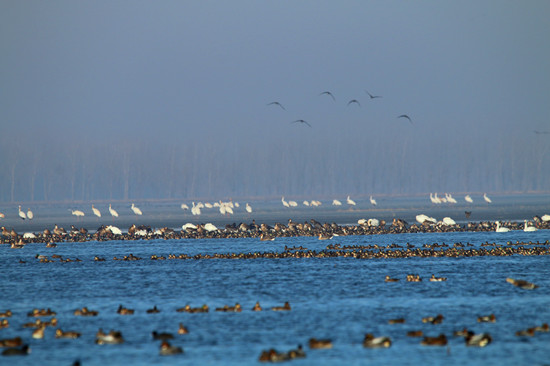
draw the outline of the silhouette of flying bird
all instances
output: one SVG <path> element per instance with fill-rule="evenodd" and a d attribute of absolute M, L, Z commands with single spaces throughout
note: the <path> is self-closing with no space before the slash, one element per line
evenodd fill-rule
<path fill-rule="evenodd" d="M 383 97 L 378 95 L 374 95 L 370 94 L 366 89 L 365 92 L 369 95 L 370 99 L 381 98 Z"/>
<path fill-rule="evenodd" d="M 412 124 L 412 120 L 411 119 L 408 115 L 404 114 L 397 117 L 398 118 L 404 118 L 408 119 L 411 124 Z"/>
<path fill-rule="evenodd" d="M 550 134 L 550 132 L 548 131 L 539 131 L 535 130 L 534 133 L 537 134 Z"/>
<path fill-rule="evenodd" d="M 330 96 L 331 96 L 334 101 L 335 101 L 335 98 L 333 94 L 329 91 L 325 91 L 319 94 L 320 95 L 326 94 Z"/>
<path fill-rule="evenodd" d="M 355 103 L 359 105 L 360 106 L 362 105 L 355 99 L 353 99 L 351 100 L 347 103 L 348 107 L 351 103 Z"/>
<path fill-rule="evenodd" d="M 269 106 L 270 105 L 277 105 L 283 109 L 284 110 L 286 110 L 282 104 L 276 101 L 266 104 Z"/>
<path fill-rule="evenodd" d="M 296 120 L 290 123 L 301 123 L 305 124 L 310 127 L 312 126 L 306 121 L 302 119 L 298 119 L 300 120 Z"/>

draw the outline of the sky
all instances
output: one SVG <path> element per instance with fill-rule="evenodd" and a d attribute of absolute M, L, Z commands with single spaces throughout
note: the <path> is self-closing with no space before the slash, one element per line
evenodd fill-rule
<path fill-rule="evenodd" d="M 53 1 L 0 1 L 0 9 L 0 167 L 0 202 L 21 201 L 165 198 L 296 195 L 302 197 L 317 195 L 421 194 L 434 191 L 461 192 L 550 191 L 550 91 L 550 3 L 546 1 L 337 1 L 229 1 Z M 367 91 L 382 98 L 370 99 Z M 397 117 L 406 113 L 412 121 Z"/>

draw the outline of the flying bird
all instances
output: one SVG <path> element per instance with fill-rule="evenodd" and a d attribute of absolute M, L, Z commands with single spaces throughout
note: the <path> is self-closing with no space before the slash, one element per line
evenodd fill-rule
<path fill-rule="evenodd" d="M 398 118 L 404 118 L 408 119 L 411 124 L 412 124 L 412 120 L 411 119 L 408 115 L 404 114 L 397 117 Z"/>
<path fill-rule="evenodd" d="M 331 96 L 334 101 L 335 101 L 335 97 L 333 95 L 330 91 L 325 91 L 319 94 L 320 95 L 326 94 L 330 96 Z"/>
<path fill-rule="evenodd" d="M 300 120 L 296 120 L 290 123 L 301 123 L 305 124 L 310 127 L 312 126 L 306 121 L 302 119 L 298 119 Z"/>
<path fill-rule="evenodd" d="M 360 107 L 361 105 L 358 100 L 354 99 L 351 100 L 347 103 L 348 107 L 351 103 L 355 103 L 359 105 Z"/>
<path fill-rule="evenodd" d="M 370 99 L 381 98 L 383 97 L 378 95 L 374 95 L 370 94 L 366 89 L 365 92 L 369 95 Z"/>
<path fill-rule="evenodd" d="M 286 110 L 282 104 L 276 101 L 266 104 L 269 106 L 270 105 L 277 105 L 283 109 L 284 110 Z"/>
<path fill-rule="evenodd" d="M 537 134 L 550 134 L 550 132 L 548 131 L 539 131 L 535 130 L 534 133 Z"/>

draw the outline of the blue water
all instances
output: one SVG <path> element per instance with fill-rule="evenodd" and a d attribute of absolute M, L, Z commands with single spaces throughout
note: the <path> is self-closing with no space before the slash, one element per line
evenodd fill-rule
<path fill-rule="evenodd" d="M 267 244 L 256 239 L 202 240 L 60 243 L 57 248 L 49 249 L 42 244 L 31 244 L 22 249 L 11 249 L 6 245 L 0 246 L 0 313 L 11 308 L 10 328 L 0 329 L 0 339 L 21 336 L 31 347 L 33 353 L 24 357 L 0 358 L 0 364 L 21 365 L 69 365 L 78 358 L 85 365 L 217 364 L 230 365 L 257 364 L 260 353 L 270 347 L 285 352 L 303 343 L 308 358 L 289 362 L 293 364 L 331 365 L 336 364 L 462 365 L 466 364 L 533 365 L 549 364 L 550 356 L 550 333 L 537 333 L 534 337 L 524 338 L 515 336 L 516 331 L 550 322 L 550 256 L 534 256 L 451 258 L 419 258 L 360 260 L 348 258 L 304 259 L 256 259 L 244 260 L 216 259 L 151 261 L 150 255 L 276 251 L 282 251 L 285 245 L 321 250 L 328 244 L 355 245 L 422 244 L 468 242 L 477 246 L 487 241 L 505 245 L 507 241 L 545 241 L 550 239 L 549 231 L 538 232 L 417 234 L 337 237 L 330 241 L 320 241 L 315 238 L 279 238 Z M 36 320 L 25 315 L 34 308 L 50 308 L 57 312 L 58 327 L 48 327 L 43 340 L 31 339 L 31 329 L 23 328 L 21 324 Z M 175 333 L 173 344 L 183 347 L 185 354 L 166 357 L 158 356 L 159 343 L 150 337 L 153 330 Z M 492 334 L 493 342 L 485 348 L 466 347 L 462 338 L 453 337 L 452 332 L 464 328 Z M 449 340 L 449 347 L 427 347 L 419 345 L 421 338 L 406 337 L 409 330 L 423 330 L 425 335 L 434 336 L 445 333 Z M 95 345 L 95 334 L 99 328 L 121 331 L 126 341 L 121 345 Z M 363 336 L 367 333 L 390 336 L 394 344 L 388 349 L 367 349 L 362 346 Z M 46 255 L 59 254 L 66 258 L 81 258 L 82 262 L 60 263 L 40 263 L 33 257 L 38 253 Z M 311 350 L 306 346 L 311 337 L 332 339 L 334 346 L 331 350 Z M 519 289 L 505 282 L 506 277 L 526 279 L 541 286 L 533 291 Z M 207 303 L 211 309 L 210 313 L 188 314 L 174 311 L 188 303 L 195 308 Z M 56 328 L 82 332 L 82 337 L 75 340 L 54 339 Z M 243 313 L 215 313 L 214 308 L 239 302 L 243 307 Z M 84 306 L 100 312 L 98 317 L 75 317 L 73 311 Z M 421 318 L 441 313 L 445 318 L 441 325 L 423 324 Z M 291 312 L 275 312 L 267 310 L 288 300 L 293 308 Z M 112 261 L 113 256 L 121 257 L 130 253 L 145 258 L 140 261 Z M 120 303 L 135 310 L 135 315 L 121 316 L 115 312 Z M 496 314 L 497 323 L 477 323 L 477 316 Z M 408 273 L 418 274 L 425 279 L 419 283 L 405 282 Z M 449 278 L 446 282 L 428 282 L 431 273 Z M 406 318 L 406 324 L 388 325 L 388 318 Z M 186 335 L 176 335 L 180 321 L 191 331 Z M 249 311 L 257 300 L 264 307 L 262 312 Z M 384 275 L 400 278 L 398 283 L 384 283 Z M 147 314 L 146 310 L 156 305 L 162 311 L 158 314 Z M 95 255 L 108 259 L 104 262 L 93 262 Z"/>

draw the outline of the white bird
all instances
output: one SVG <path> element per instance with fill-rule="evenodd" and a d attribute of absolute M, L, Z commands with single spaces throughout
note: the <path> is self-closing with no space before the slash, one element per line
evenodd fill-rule
<path fill-rule="evenodd" d="M 374 206 L 378 205 L 377 204 L 376 200 L 372 197 L 372 195 L 368 198 L 370 199 L 370 203 Z"/>
<path fill-rule="evenodd" d="M 296 201 L 291 200 L 289 201 L 288 202 L 289 206 L 293 207 L 297 207 L 298 205 Z"/>
<path fill-rule="evenodd" d="M 473 203 L 473 199 L 469 196 L 471 195 L 466 195 L 464 198 L 466 202 L 471 203 Z"/>
<path fill-rule="evenodd" d="M 105 228 L 110 231 L 111 231 L 112 234 L 117 235 L 122 235 L 122 232 L 118 227 L 110 225 Z"/>
<path fill-rule="evenodd" d="M 456 223 L 452 218 L 448 217 L 444 217 L 442 220 L 442 221 L 445 225 L 452 226 L 456 225 Z"/>
<path fill-rule="evenodd" d="M 283 205 L 283 206 L 288 207 L 290 207 L 289 203 L 286 201 L 285 200 L 283 195 L 281 200 Z"/>
<path fill-rule="evenodd" d="M 85 216 L 84 212 L 83 212 L 79 210 L 71 210 L 72 215 L 79 217 Z"/>
<path fill-rule="evenodd" d="M 225 215 L 227 213 L 226 208 L 226 206 L 222 204 L 219 205 L 219 210 L 220 214 Z"/>
<path fill-rule="evenodd" d="M 226 213 L 230 214 L 234 214 L 234 212 L 231 206 L 232 205 L 230 205 L 226 203 L 225 206 Z"/>
<path fill-rule="evenodd" d="M 21 210 L 21 206 L 19 206 L 19 217 L 24 220 L 27 218 L 26 214 L 22 211 Z"/>
<path fill-rule="evenodd" d="M 30 232 L 26 232 L 25 234 L 24 232 L 23 238 L 30 239 L 35 239 L 36 237 L 36 235 L 34 233 Z"/>
<path fill-rule="evenodd" d="M 533 226 L 529 226 L 527 220 L 524 220 L 524 232 L 533 232 L 538 230 L 537 228 Z"/>
<path fill-rule="evenodd" d="M 316 207 L 322 205 L 322 202 L 321 202 L 317 200 L 312 200 L 311 203 L 311 205 Z"/>
<path fill-rule="evenodd" d="M 180 207 L 181 207 L 182 210 L 188 210 L 189 208 L 189 206 L 187 204 L 183 203 L 182 203 Z"/>
<path fill-rule="evenodd" d="M 348 194 L 347 200 L 347 204 L 352 205 L 356 205 L 355 201 L 352 200 Z"/>
<path fill-rule="evenodd" d="M 216 226 L 211 223 L 207 223 L 204 225 L 204 229 L 210 232 L 215 231 L 219 230 L 218 229 Z"/>
<path fill-rule="evenodd" d="M 437 221 L 436 219 L 428 216 L 424 214 L 418 214 L 420 215 L 416 215 L 416 220 L 420 223 L 422 224 L 423 223 L 426 221 L 430 222 L 435 224 Z"/>
<path fill-rule="evenodd" d="M 492 200 L 488 197 L 486 193 L 484 193 L 483 197 L 486 202 L 488 203 L 492 203 Z"/>
<path fill-rule="evenodd" d="M 182 226 L 182 230 L 193 229 L 197 229 L 197 226 L 191 223 L 187 223 L 183 225 Z"/>
<path fill-rule="evenodd" d="M 114 217 L 118 217 L 119 216 L 117 211 L 112 208 L 110 203 L 109 205 L 109 210 L 110 214 Z"/>
<path fill-rule="evenodd" d="M 92 205 L 92 208 L 93 214 L 97 216 L 97 217 L 101 217 L 101 213 L 98 209 L 94 207 L 93 203 Z"/>
<path fill-rule="evenodd" d="M 137 207 L 136 207 L 134 203 L 132 203 L 131 208 L 131 209 L 135 215 L 142 215 L 142 211 Z"/>
<path fill-rule="evenodd" d="M 494 231 L 502 233 L 507 232 L 511 231 L 510 230 L 510 229 L 506 227 L 502 227 L 500 226 L 500 222 L 498 221 L 496 221 L 496 230 Z"/>
<path fill-rule="evenodd" d="M 250 205 L 248 204 L 250 203 L 246 203 L 246 204 L 245 208 L 248 213 L 251 213 L 252 211 L 252 209 Z"/>
<path fill-rule="evenodd" d="M 380 223 L 380 221 L 379 220 L 375 218 L 372 218 L 368 220 L 367 223 L 369 226 L 378 227 Z"/>
<path fill-rule="evenodd" d="M 368 220 L 364 219 L 360 219 L 356 222 L 360 225 L 365 225 L 367 224 Z"/>
<path fill-rule="evenodd" d="M 27 214 L 27 218 L 30 220 L 32 220 L 34 216 L 32 211 L 29 209 L 28 208 Z"/>
<path fill-rule="evenodd" d="M 456 199 L 453 198 L 451 194 L 446 193 L 445 195 L 447 200 L 447 202 L 455 204 L 457 203 Z"/>
<path fill-rule="evenodd" d="M 191 211 L 193 215 L 200 215 L 201 213 L 200 207 L 196 206 L 195 203 L 196 202 L 192 202 L 192 206 Z"/>
<path fill-rule="evenodd" d="M 339 201 L 340 200 L 334 199 L 332 203 L 332 205 L 339 206 L 343 204 Z"/>
<path fill-rule="evenodd" d="M 213 208 L 213 205 L 212 204 L 207 202 L 208 203 L 206 203 L 203 205 L 207 208 Z"/>
<path fill-rule="evenodd" d="M 546 222 L 550 221 L 550 215 L 548 214 L 546 214 L 542 216 L 541 219 L 542 221 Z"/>
<path fill-rule="evenodd" d="M 303 201 L 303 205 L 304 205 L 309 207 L 310 205 L 309 201 L 305 200 Z"/>

